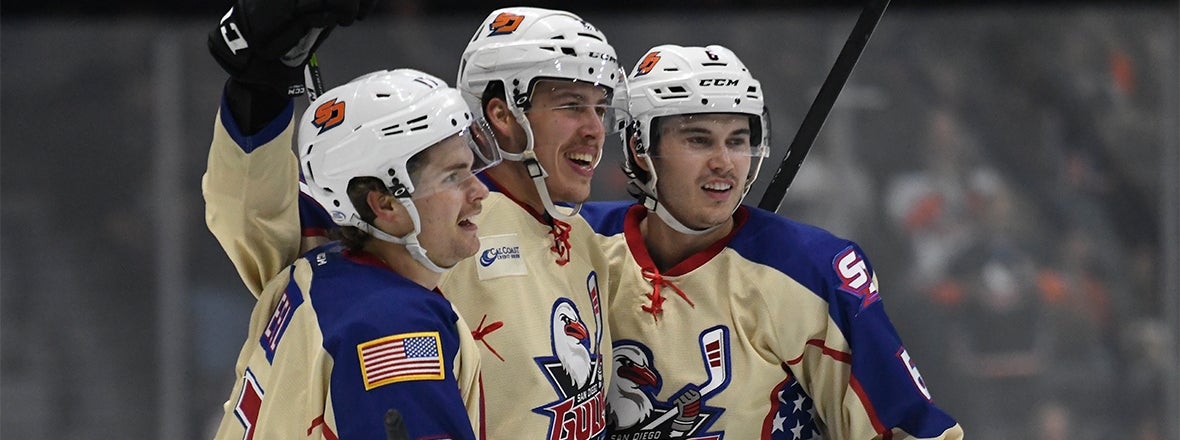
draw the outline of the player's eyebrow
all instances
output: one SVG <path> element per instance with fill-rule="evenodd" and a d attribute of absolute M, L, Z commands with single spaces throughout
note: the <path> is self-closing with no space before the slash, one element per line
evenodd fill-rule
<path fill-rule="evenodd" d="M 460 161 L 454 162 L 441 170 L 443 174 L 444 173 L 454 171 L 467 170 L 471 170 L 471 163 L 466 161 Z"/>
<path fill-rule="evenodd" d="M 696 126 L 683 126 L 675 130 L 676 133 L 685 134 L 706 134 L 710 135 L 714 134 L 713 130 L 704 127 Z M 743 128 L 732 131 L 727 136 L 744 135 L 749 135 L 753 132 L 747 128 Z"/>
<path fill-rule="evenodd" d="M 706 128 L 700 127 L 687 126 L 683 126 L 675 130 L 677 133 L 686 134 L 713 134 L 712 130 Z"/>
<path fill-rule="evenodd" d="M 579 90 L 565 89 L 564 90 L 556 91 L 552 96 L 554 100 L 559 100 L 572 99 L 578 101 L 579 103 L 594 102 L 595 98 L 588 93 Z M 609 101 L 604 93 L 603 95 L 598 97 L 596 104 L 605 104 Z M 595 90 L 594 95 L 599 95 L 602 91 L 600 90 Z"/>

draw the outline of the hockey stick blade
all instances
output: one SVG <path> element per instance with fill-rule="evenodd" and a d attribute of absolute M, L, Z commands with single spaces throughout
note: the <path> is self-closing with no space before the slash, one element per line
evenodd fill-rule
<path fill-rule="evenodd" d="M 806 114 L 788 149 L 787 154 L 774 175 L 758 205 L 762 209 L 777 212 L 801 165 L 819 132 L 873 32 L 889 4 L 889 0 L 868 0 L 865 5 L 839 55 Z"/>

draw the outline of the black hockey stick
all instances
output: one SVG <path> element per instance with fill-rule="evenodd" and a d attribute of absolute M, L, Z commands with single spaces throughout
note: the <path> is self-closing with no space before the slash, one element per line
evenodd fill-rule
<path fill-rule="evenodd" d="M 889 0 L 867 0 L 866 4 L 815 99 L 806 114 L 788 149 L 787 155 L 776 171 L 759 204 L 760 208 L 777 212 L 802 163 L 865 47 L 871 35 L 889 4 Z"/>
<path fill-rule="evenodd" d="M 305 78 L 305 89 L 309 102 L 314 102 L 317 97 L 325 91 L 321 74 L 318 64 L 318 60 L 315 53 L 312 53 L 305 68 L 304 74 Z"/>

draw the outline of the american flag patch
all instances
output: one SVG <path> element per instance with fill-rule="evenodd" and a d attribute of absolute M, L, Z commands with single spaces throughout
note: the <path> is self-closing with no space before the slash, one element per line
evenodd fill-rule
<path fill-rule="evenodd" d="M 419 380 L 444 380 L 443 365 L 441 358 L 441 343 L 438 332 L 420 332 L 388 336 L 357 345 L 359 359 L 366 390 L 397 382 Z"/>

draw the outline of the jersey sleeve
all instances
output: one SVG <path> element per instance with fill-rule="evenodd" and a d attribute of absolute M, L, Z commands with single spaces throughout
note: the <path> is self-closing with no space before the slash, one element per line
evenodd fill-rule
<path fill-rule="evenodd" d="M 787 363 L 814 400 L 831 438 L 962 439 L 962 429 L 951 417 L 935 406 L 915 363 L 887 316 L 878 289 L 877 278 L 862 250 L 852 242 L 844 242 L 832 247 L 825 246 L 817 254 L 831 259 L 817 264 L 817 286 L 812 288 L 827 301 L 829 318 L 821 336 L 808 341 L 800 356 Z"/>
<path fill-rule="evenodd" d="M 242 136 L 223 98 L 221 108 L 216 118 L 206 171 L 202 181 L 207 226 L 225 251 L 250 291 L 257 297 L 261 293 L 264 283 L 295 260 L 299 254 L 301 232 L 297 162 L 291 149 L 293 133 L 293 102 L 273 121 L 259 133 L 249 136 Z"/>
<path fill-rule="evenodd" d="M 460 329 L 456 324 L 457 317 L 447 304 L 444 314 L 439 307 L 405 304 L 396 312 L 380 307 L 371 308 L 372 313 L 384 310 L 386 318 L 353 320 L 347 327 L 325 334 L 325 347 L 333 356 L 335 363 L 331 377 L 331 401 L 340 438 L 384 438 L 383 417 L 388 410 L 395 409 L 404 417 L 409 438 L 443 438 L 474 439 L 474 430 L 455 371 L 460 342 Z"/>

